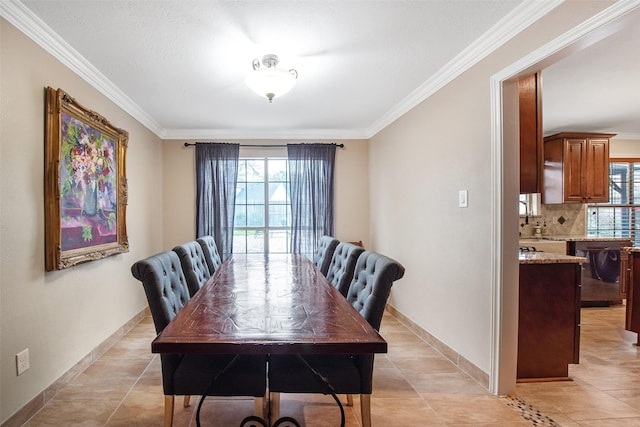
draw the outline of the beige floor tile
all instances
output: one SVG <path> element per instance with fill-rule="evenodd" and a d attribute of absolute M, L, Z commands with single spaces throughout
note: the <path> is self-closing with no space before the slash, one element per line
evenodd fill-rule
<path fill-rule="evenodd" d="M 144 360 L 134 359 L 102 359 L 97 361 L 81 374 L 79 375 L 66 386 L 60 390 L 53 400 L 116 400 L 121 401 L 126 395 L 136 382 L 145 369 L 149 362 Z"/>
<path fill-rule="evenodd" d="M 292 417 L 304 425 L 310 427 L 332 427 L 340 425 L 341 416 L 339 407 L 332 396 L 317 394 L 281 394 L 281 402 L 280 417 Z M 344 395 L 337 396 L 343 404 L 343 408 L 345 417 L 345 426 L 350 427 L 356 427 L 360 425 L 359 420 L 356 416 L 355 412 L 359 412 L 360 408 L 357 396 L 354 400 L 354 407 L 349 407 L 345 405 L 346 399 Z"/>
<path fill-rule="evenodd" d="M 416 398 L 412 399 L 372 399 L 371 405 L 372 421 L 372 426 L 446 426 L 445 422 L 421 398 Z"/>
<path fill-rule="evenodd" d="M 58 427 L 62 426 L 77 427 L 102 426 L 106 423 L 110 416 L 120 403 L 116 400 L 105 400 L 101 401 L 93 401 L 89 404 L 85 401 L 53 401 L 48 404 L 24 425 L 28 427 Z"/>
<path fill-rule="evenodd" d="M 459 368 L 450 361 L 441 356 L 439 357 L 411 357 L 403 355 L 396 355 L 390 354 L 389 358 L 407 378 L 416 378 L 422 375 L 430 375 L 440 373 L 456 373 L 460 372 Z"/>
<path fill-rule="evenodd" d="M 376 356 L 372 402 L 373 427 L 417 426 L 512 427 L 532 425 L 518 410 L 493 395 L 391 316 L 385 314 L 381 332 L 389 342 L 389 353 Z M 518 398 L 560 426 L 574 427 L 581 426 L 640 426 L 640 347 L 635 346 L 636 335 L 623 330 L 625 307 L 582 309 L 581 364 L 570 366 L 571 381 L 518 384 L 516 392 Z M 146 317 L 92 365 L 59 391 L 53 399 L 29 421 L 28 426 L 162 426 L 164 408 L 160 357 L 150 353 L 150 343 L 156 334 L 150 317 Z M 281 416 L 294 416 L 303 426 L 332 427 L 339 425 L 340 410 L 330 396 L 307 394 L 284 394 L 281 403 Z M 244 417 L 253 414 L 253 400 L 248 398 L 206 398 L 201 413 L 203 426 L 237 426 Z M 176 397 L 174 427 L 195 427 L 195 414 L 199 396 L 193 396 L 190 408 L 182 408 L 182 397 Z M 347 427 L 360 427 L 359 397 L 355 396 L 354 407 L 344 406 Z M 340 395 L 341 402 L 346 402 L 345 395 Z"/>
<path fill-rule="evenodd" d="M 438 417 L 448 424 L 461 423 L 459 424 L 521 422 L 522 418 L 517 411 L 509 407 L 497 397 L 490 395 L 458 395 L 434 393 L 422 394 L 422 395 L 427 404 L 431 407 Z"/>
<path fill-rule="evenodd" d="M 376 398 L 400 398 L 407 399 L 420 397 L 402 373 L 397 368 L 393 367 L 392 368 L 374 369 L 373 386 L 373 392 L 372 396 Z"/>
<path fill-rule="evenodd" d="M 640 418 L 617 418 L 615 419 L 600 419 L 594 420 L 580 421 L 578 425 L 581 427 L 636 427 L 640 426 Z"/>
<path fill-rule="evenodd" d="M 140 335 L 126 335 L 109 349 L 100 359 L 136 359 L 151 360 L 153 354 L 151 351 L 151 341 L 148 336 Z"/>
<path fill-rule="evenodd" d="M 136 386 L 124 399 L 106 425 L 111 427 L 120 426 L 162 426 L 164 417 L 164 396 L 161 388 L 157 387 L 143 386 L 136 383 Z M 174 427 L 188 426 L 191 420 L 197 404 L 197 396 L 192 397 L 190 407 L 186 408 L 183 407 L 183 397 L 177 396 L 174 403 Z"/>
<path fill-rule="evenodd" d="M 441 373 L 431 374 L 427 372 L 422 374 L 407 377 L 413 388 L 419 393 L 461 394 L 466 395 L 488 395 L 487 389 L 463 372 L 458 371 L 454 373 Z"/>

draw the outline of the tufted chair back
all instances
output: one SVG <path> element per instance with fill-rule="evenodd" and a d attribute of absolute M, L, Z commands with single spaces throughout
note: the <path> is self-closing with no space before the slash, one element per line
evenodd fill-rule
<path fill-rule="evenodd" d="M 405 268 L 396 261 L 383 255 L 365 250 L 359 257 L 355 269 L 354 276 L 349 288 L 347 299 L 358 312 L 378 331 L 393 282 L 403 277 Z"/>
<path fill-rule="evenodd" d="M 322 274 L 326 276 L 330 265 L 333 254 L 337 246 L 340 242 L 336 239 L 330 236 L 322 236 L 319 241 L 317 249 L 314 255 L 313 260 L 314 264 L 318 267 Z"/>
<path fill-rule="evenodd" d="M 193 296 L 207 281 L 211 276 L 202 248 L 197 241 L 191 241 L 174 247 L 173 250 L 178 256 L 184 273 L 190 296 Z"/>
<path fill-rule="evenodd" d="M 218 269 L 222 262 L 222 260 L 219 254 L 215 240 L 213 236 L 208 235 L 200 237 L 196 240 L 200 245 L 202 249 L 211 275 Z"/>
<path fill-rule="evenodd" d="M 178 256 L 172 251 L 166 251 L 137 262 L 131 267 L 132 275 L 141 282 L 144 288 L 154 323 L 158 335 L 190 299 L 186 283 Z"/>
<path fill-rule="evenodd" d="M 264 356 L 256 355 L 241 356 L 232 367 L 233 355 L 193 354 L 160 354 L 163 390 L 165 397 L 164 426 L 172 426 L 175 394 L 185 396 L 184 405 L 188 407 L 189 395 L 202 395 L 205 390 L 209 395 L 222 396 L 264 396 L 266 388 L 266 360 Z M 166 251 L 137 262 L 131 267 L 132 275 L 142 282 L 147 298 L 157 334 L 159 335 L 190 299 L 186 281 L 179 256 L 175 251 Z M 212 379 L 221 376 L 215 388 L 211 388 Z M 263 406 L 260 397 L 255 405 L 256 411 Z M 202 252 L 198 243 L 194 241 L 195 246 Z M 207 266 L 202 264 L 204 269 L 208 272 Z"/>
<path fill-rule="evenodd" d="M 353 278 L 356 262 L 358 258 L 365 250 L 360 247 L 347 242 L 340 242 L 337 246 L 333 254 L 331 262 L 326 276 L 329 281 L 343 296 L 347 296 L 350 284 Z"/>

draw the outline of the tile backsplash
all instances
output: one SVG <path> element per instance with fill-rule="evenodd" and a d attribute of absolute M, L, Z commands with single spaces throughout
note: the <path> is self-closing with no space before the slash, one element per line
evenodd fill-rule
<path fill-rule="evenodd" d="M 542 232 L 548 235 L 561 236 L 584 236 L 586 233 L 586 204 L 541 204 L 541 216 L 529 217 L 529 224 L 524 224 L 525 219 L 520 216 L 520 229 L 521 237 L 529 237 L 535 235 L 535 229 L 538 224 L 542 228 Z"/>

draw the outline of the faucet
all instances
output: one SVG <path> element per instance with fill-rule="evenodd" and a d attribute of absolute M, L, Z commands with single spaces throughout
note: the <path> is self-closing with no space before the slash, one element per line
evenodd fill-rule
<path fill-rule="evenodd" d="M 528 225 L 529 223 L 528 210 L 528 206 L 526 202 L 521 200 L 520 199 L 519 203 L 524 204 L 525 208 L 525 224 Z"/>

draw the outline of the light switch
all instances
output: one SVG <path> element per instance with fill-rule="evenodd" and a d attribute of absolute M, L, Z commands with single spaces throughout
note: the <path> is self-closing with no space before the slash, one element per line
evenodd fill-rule
<path fill-rule="evenodd" d="M 464 208 L 468 207 L 468 190 L 459 190 L 458 205 L 460 208 Z"/>

